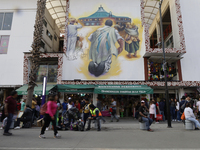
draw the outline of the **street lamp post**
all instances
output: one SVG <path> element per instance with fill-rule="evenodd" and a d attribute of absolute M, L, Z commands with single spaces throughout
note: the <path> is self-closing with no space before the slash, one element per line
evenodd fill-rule
<path fill-rule="evenodd" d="M 173 127 L 171 125 L 171 117 L 170 113 L 169 100 L 168 88 L 167 81 L 167 70 L 166 65 L 165 50 L 164 41 L 163 28 L 162 19 L 162 15 L 161 8 L 163 0 L 161 0 L 159 4 L 160 20 L 160 25 L 161 37 L 162 41 L 163 57 L 163 67 L 165 78 L 165 94 L 166 98 L 167 112 L 168 128 L 169 128 Z"/>

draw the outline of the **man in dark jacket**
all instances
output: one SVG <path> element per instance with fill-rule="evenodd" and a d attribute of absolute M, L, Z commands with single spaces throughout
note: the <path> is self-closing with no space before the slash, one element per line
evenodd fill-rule
<path fill-rule="evenodd" d="M 22 118 L 18 118 L 17 121 L 16 126 L 18 126 L 14 128 L 17 129 L 21 128 L 20 127 L 20 122 L 24 122 L 23 123 L 24 126 L 27 122 L 31 122 L 33 113 L 33 110 L 29 107 L 31 106 L 27 105 L 26 106 L 25 110 L 22 116 L 20 117 Z"/>
<path fill-rule="evenodd" d="M 160 112 L 163 117 L 163 121 L 165 121 L 165 113 L 164 115 L 165 107 L 165 103 L 163 99 L 162 99 L 159 104 L 159 106 Z"/>
<path fill-rule="evenodd" d="M 13 117 L 16 111 L 17 104 L 16 101 L 17 96 L 18 98 L 18 93 L 16 91 L 12 91 L 11 94 L 11 96 L 7 97 L 5 101 L 5 109 L 4 107 L 5 116 L 7 116 L 7 123 L 5 127 L 5 129 L 3 135 L 8 136 L 12 135 L 13 134 L 9 132 L 10 127 L 13 120 Z"/>
<path fill-rule="evenodd" d="M 185 107 L 188 102 L 185 100 L 185 96 L 182 96 L 180 104 L 180 114 L 182 115 L 184 111 Z"/>

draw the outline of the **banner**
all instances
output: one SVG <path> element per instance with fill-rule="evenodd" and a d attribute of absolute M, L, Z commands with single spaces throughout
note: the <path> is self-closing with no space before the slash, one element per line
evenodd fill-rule
<path fill-rule="evenodd" d="M 144 65 L 143 56 L 145 52 L 144 33 L 141 18 L 141 4 L 140 0 L 103 0 L 99 1 L 95 0 L 86 0 L 82 1 L 78 0 L 70 0 L 70 1 L 67 31 L 67 51 L 63 63 L 63 71 L 62 80 L 74 80 L 78 79 L 83 80 L 144 80 Z"/>

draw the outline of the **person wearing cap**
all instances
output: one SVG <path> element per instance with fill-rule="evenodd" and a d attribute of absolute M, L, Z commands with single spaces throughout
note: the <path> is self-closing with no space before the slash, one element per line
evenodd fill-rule
<path fill-rule="evenodd" d="M 139 114 L 141 118 L 142 116 L 142 121 L 146 123 L 147 131 L 153 132 L 152 131 L 154 130 L 150 129 L 150 127 L 153 122 L 153 120 L 152 119 L 148 117 L 148 113 L 149 111 L 147 107 L 145 106 L 145 102 L 143 99 L 141 102 L 141 105 L 139 109 Z"/>
<path fill-rule="evenodd" d="M 83 108 L 84 114 L 83 115 L 84 127 L 85 129 L 85 125 L 87 120 L 89 116 L 90 108 L 89 106 L 92 104 L 89 103 L 89 99 L 85 99 L 85 106 Z"/>
<path fill-rule="evenodd" d="M 185 96 L 182 96 L 180 104 L 180 114 L 182 115 L 184 111 L 186 105 L 188 102 L 184 99 L 186 99 Z"/>
<path fill-rule="evenodd" d="M 92 104 L 90 106 L 90 111 L 88 119 L 88 126 L 86 130 L 86 131 L 90 130 L 91 121 L 94 120 L 98 121 L 97 122 L 97 124 L 98 128 L 97 131 L 101 131 L 100 124 L 100 120 L 102 116 L 102 115 L 99 109 L 97 108 Z"/>

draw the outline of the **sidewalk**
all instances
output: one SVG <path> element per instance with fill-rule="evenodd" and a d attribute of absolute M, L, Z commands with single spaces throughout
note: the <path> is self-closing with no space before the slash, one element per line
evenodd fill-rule
<path fill-rule="evenodd" d="M 178 123 L 172 122 L 172 128 L 167 128 L 167 123 L 152 124 L 152 129 L 154 129 L 154 132 L 148 132 L 145 130 L 140 130 L 138 121 L 128 118 L 129 119 L 124 118 L 120 119 L 120 122 L 109 122 L 109 118 L 106 118 L 107 121 L 106 124 L 102 124 L 102 131 L 98 132 L 94 129 L 87 132 L 71 131 L 59 131 L 59 134 L 63 136 L 61 139 L 53 139 L 53 132 L 50 130 L 46 132 L 46 139 L 39 139 L 38 136 L 40 132 L 40 128 L 36 127 L 28 129 L 13 130 L 11 131 L 14 135 L 10 137 L 6 137 L 0 134 L 0 150 L 6 149 L 25 150 L 81 150 L 98 150 L 105 149 L 103 150 L 126 149 L 181 149 L 200 149 L 199 138 L 200 131 L 189 131 L 184 129 L 183 123 Z"/>

